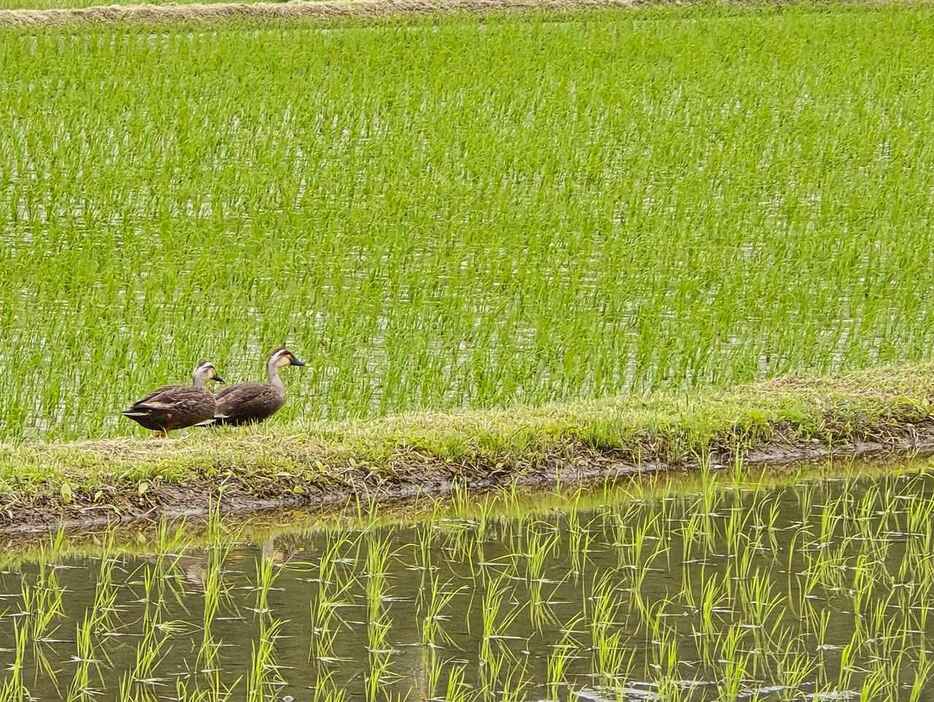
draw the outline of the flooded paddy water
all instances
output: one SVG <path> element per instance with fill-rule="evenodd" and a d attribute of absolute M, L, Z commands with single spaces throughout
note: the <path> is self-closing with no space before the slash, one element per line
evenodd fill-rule
<path fill-rule="evenodd" d="M 934 579 L 934 477 L 927 464 L 894 469 L 825 469 L 779 476 L 735 471 L 635 481 L 590 492 L 572 491 L 533 496 L 510 491 L 475 499 L 464 492 L 403 518 L 363 505 L 341 516 L 279 516 L 274 524 L 163 524 L 135 537 L 124 530 L 72 537 L 56 534 L 40 543 L 5 548 L 0 567 L 1 700 L 290 700 L 522 700 L 931 699 L 932 586 Z"/>

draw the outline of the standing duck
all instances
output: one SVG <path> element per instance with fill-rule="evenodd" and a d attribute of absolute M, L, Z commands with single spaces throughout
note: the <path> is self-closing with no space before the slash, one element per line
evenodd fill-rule
<path fill-rule="evenodd" d="M 232 385 L 219 392 L 216 397 L 216 409 L 214 415 L 214 425 L 238 425 L 258 423 L 268 418 L 280 409 L 285 401 L 285 387 L 278 373 L 280 368 L 288 366 L 305 366 L 303 362 L 284 346 L 272 352 L 267 362 L 268 383 L 244 383 Z"/>
<path fill-rule="evenodd" d="M 167 435 L 168 431 L 200 424 L 212 420 L 215 410 L 215 396 L 205 388 L 207 381 L 224 382 L 211 362 L 201 361 L 194 370 L 192 376 L 193 384 L 189 386 L 178 385 L 161 387 L 138 401 L 121 413 L 147 429 Z"/>

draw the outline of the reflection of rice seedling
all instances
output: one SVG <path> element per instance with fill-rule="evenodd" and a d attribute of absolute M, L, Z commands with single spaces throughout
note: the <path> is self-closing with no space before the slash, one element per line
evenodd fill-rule
<path fill-rule="evenodd" d="M 248 702 L 265 702 L 274 697 L 274 690 L 276 685 L 281 682 L 275 660 L 275 647 L 281 624 L 280 620 L 271 620 L 262 614 L 259 619 L 260 629 L 258 638 L 251 643 L 251 662 L 247 677 L 246 698 Z"/>
<path fill-rule="evenodd" d="M 86 611 L 83 622 L 77 627 L 76 644 L 76 653 L 73 660 L 76 666 L 66 698 L 68 702 L 89 699 L 93 697 L 90 681 L 91 665 L 97 666 L 98 662 L 94 657 L 93 633 L 95 621 L 95 617 L 92 612 Z"/>
<path fill-rule="evenodd" d="M 470 689 L 465 680 L 465 670 L 463 665 L 451 665 L 449 668 L 447 685 L 444 697 L 445 702 L 467 702 L 469 698 L 468 695 Z"/>
<path fill-rule="evenodd" d="M 622 645 L 622 631 L 618 628 L 621 609 L 624 602 L 615 584 L 614 572 L 605 571 L 594 577 L 590 598 L 591 606 L 589 623 L 594 655 L 594 670 L 608 682 L 613 682 L 621 673 L 625 655 Z"/>
<path fill-rule="evenodd" d="M 507 595 L 510 591 L 508 575 L 504 574 L 493 576 L 487 573 L 483 583 L 483 591 L 480 614 L 482 626 L 480 648 L 480 661 L 488 661 L 493 659 L 492 642 L 499 632 L 509 627 L 520 611 L 516 608 L 503 615 L 504 607 L 507 603 Z"/>
<path fill-rule="evenodd" d="M 553 699 L 559 699 L 559 687 L 565 683 L 568 670 L 569 658 L 573 653 L 580 649 L 581 644 L 573 638 L 574 632 L 583 619 L 583 615 L 577 615 L 565 626 L 561 640 L 554 644 L 547 661 L 546 676 L 549 696 Z"/>
<path fill-rule="evenodd" d="M 722 648 L 723 670 L 720 684 L 718 688 L 720 700 L 738 700 L 743 690 L 743 683 L 751 656 L 742 649 L 744 635 L 742 629 L 731 625 L 727 630 L 723 639 Z"/>
<path fill-rule="evenodd" d="M 10 667 L 9 672 L 0 690 L 0 699 L 4 702 L 27 702 L 30 698 L 30 694 L 24 683 L 23 677 L 27 644 L 29 636 L 29 629 L 27 625 L 14 621 L 14 659 Z"/>
<path fill-rule="evenodd" d="M 420 615 L 421 625 L 421 643 L 428 647 L 434 647 L 440 636 L 444 645 L 451 646 L 455 645 L 454 640 L 443 630 L 442 623 L 448 619 L 443 613 L 445 609 L 456 596 L 465 589 L 464 587 L 453 589 L 450 580 L 442 585 L 439 581 L 439 576 L 434 575 L 429 578 L 428 594 L 425 598 L 426 604 Z"/>

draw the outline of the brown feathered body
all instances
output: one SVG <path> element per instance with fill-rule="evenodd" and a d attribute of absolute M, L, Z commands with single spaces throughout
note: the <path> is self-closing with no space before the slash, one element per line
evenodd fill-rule
<path fill-rule="evenodd" d="M 166 432 L 195 425 L 213 419 L 216 407 L 215 396 L 201 387 L 175 385 L 162 387 L 136 402 L 123 412 L 125 416 L 149 430 Z"/>
<path fill-rule="evenodd" d="M 242 383 L 225 388 L 216 396 L 215 423 L 219 425 L 241 425 L 261 422 L 276 413 L 285 404 L 285 392 L 281 386 L 259 383 Z"/>

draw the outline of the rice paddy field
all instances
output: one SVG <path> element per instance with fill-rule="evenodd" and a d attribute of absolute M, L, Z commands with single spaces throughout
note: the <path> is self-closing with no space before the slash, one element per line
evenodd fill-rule
<path fill-rule="evenodd" d="M 934 24 L 931 6 L 829 7 L 702 7 L 499 17 L 307 25 L 0 30 L 0 439 L 13 442 L 123 436 L 139 432 L 118 411 L 153 386 L 186 381 L 199 358 L 211 359 L 228 382 L 260 378 L 266 353 L 284 341 L 309 363 L 286 377 L 290 400 L 274 422 L 358 419 L 409 411 L 502 406 L 734 383 L 793 372 L 826 372 L 930 359 L 934 333 L 931 304 L 934 183 Z"/>
<path fill-rule="evenodd" d="M 901 463 L 759 469 L 770 450 L 870 446 L 933 452 L 934 282 L 934 6 L 675 6 L 408 18 L 0 27 L 0 702 L 39 700 L 147 702 L 811 701 L 920 702 L 934 698 L 934 462 L 917 456 Z M 190 430 L 179 438 L 147 441 L 119 411 L 157 385 L 185 381 L 202 358 L 230 382 L 261 379 L 266 353 L 284 343 L 308 364 L 284 373 L 289 402 L 261 429 Z M 283 496 L 304 504 L 350 502 L 330 512 L 289 511 L 238 522 L 221 513 L 231 501 Z M 82 532 L 51 528 L 43 519 L 101 515 L 147 522 Z M 158 519 L 159 508 L 204 502 L 204 521 Z M 587 488 L 562 481 L 562 462 L 602 478 Z M 378 501 L 385 484 L 414 491 L 397 511 Z M 690 468 L 621 478 L 617 468 L 644 469 Z M 11 536 L 38 522 L 47 533 Z"/>
<path fill-rule="evenodd" d="M 399 520 L 362 503 L 341 519 L 291 521 L 289 527 L 233 528 L 213 517 L 204 529 L 166 522 L 131 539 L 111 531 L 73 541 L 59 532 L 23 552 L 5 551 L 0 579 L 0 659 L 4 664 L 0 699 L 115 700 L 579 700 L 583 702 L 667 700 L 891 700 L 917 702 L 931 697 L 934 494 L 930 463 L 894 469 L 825 469 L 776 477 L 748 471 L 739 463 L 726 473 L 704 470 L 693 478 L 633 483 L 590 492 L 566 491 L 532 498 L 510 489 L 477 501 L 458 491 L 449 504 L 423 504 L 418 515 Z"/>

